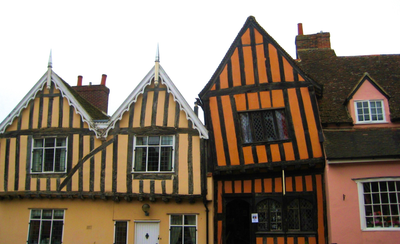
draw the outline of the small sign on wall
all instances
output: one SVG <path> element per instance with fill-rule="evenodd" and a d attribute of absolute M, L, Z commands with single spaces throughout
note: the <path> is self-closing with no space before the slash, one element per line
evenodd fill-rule
<path fill-rule="evenodd" d="M 258 213 L 252 213 L 251 215 L 252 219 L 252 223 L 258 223 Z"/>

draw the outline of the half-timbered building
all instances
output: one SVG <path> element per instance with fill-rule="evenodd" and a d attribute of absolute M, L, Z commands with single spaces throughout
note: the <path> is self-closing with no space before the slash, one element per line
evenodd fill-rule
<path fill-rule="evenodd" d="M 53 71 L 51 61 L 47 71 L 4 121 L 0 124 L 0 243 L 131 243 L 208 243 L 208 207 L 210 196 L 206 195 L 207 182 L 211 185 L 211 178 L 207 179 L 204 164 L 205 157 L 203 148 L 204 140 L 208 138 L 208 132 L 161 66 L 157 57 L 155 65 L 111 117 L 106 114 L 109 89 L 105 87 L 105 75 L 100 85 L 82 86 L 82 77 L 78 77 L 78 85 L 72 88 Z"/>
<path fill-rule="evenodd" d="M 324 95 L 318 99 L 321 122 L 325 138 L 324 144 L 327 161 L 325 169 L 329 236 L 329 243 L 350 243 L 354 244 L 377 243 L 397 243 L 400 238 L 400 133 L 400 85 L 399 81 L 400 73 L 400 54 L 350 56 L 337 56 L 335 52 L 331 47 L 330 32 L 324 32 L 313 34 L 304 34 L 302 24 L 299 24 L 299 32 L 296 38 L 296 46 L 298 63 L 306 73 L 318 80 L 324 87 Z"/>
<path fill-rule="evenodd" d="M 234 243 L 283 244 L 326 243 L 327 237 L 324 192 L 324 154 L 322 148 L 323 139 L 317 106 L 316 98 L 321 95 L 321 86 L 302 72 L 294 61 L 264 29 L 257 23 L 254 17 L 249 17 L 209 82 L 199 94 L 205 117 L 205 123 L 210 135 L 208 146 L 208 171 L 214 181 L 214 233 L 215 243 L 236 244 Z"/>

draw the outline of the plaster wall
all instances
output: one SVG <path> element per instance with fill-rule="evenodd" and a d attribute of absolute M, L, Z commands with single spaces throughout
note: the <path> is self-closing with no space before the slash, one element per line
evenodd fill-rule
<path fill-rule="evenodd" d="M 141 202 L 137 201 L 127 202 L 120 202 L 97 200 L 65 200 L 47 199 L 33 200 L 27 199 L 15 200 L 4 200 L 0 202 L 0 243 L 5 244 L 26 243 L 28 234 L 30 209 L 34 208 L 43 209 L 65 209 L 63 237 L 63 244 L 74 244 L 78 243 L 97 244 L 106 244 L 113 243 L 114 233 L 114 221 L 120 220 L 124 220 L 128 221 L 128 244 L 134 244 L 135 221 L 159 221 L 160 231 L 159 240 L 159 244 L 169 244 L 169 218 L 170 214 L 197 214 L 197 243 L 206 243 L 206 215 L 205 208 L 202 202 L 197 202 L 193 204 L 183 203 L 178 204 L 173 201 L 166 203 L 162 202 Z M 141 208 L 146 203 L 150 205 L 149 217 L 145 215 Z"/>
<path fill-rule="evenodd" d="M 328 218 L 329 234 L 329 243 L 342 244 L 395 244 L 399 243 L 400 237 L 400 230 L 368 231 L 362 231 L 360 221 L 360 213 L 357 184 L 354 179 L 373 177 L 385 177 L 394 176 L 400 172 L 400 162 L 396 162 L 357 163 L 331 164 L 327 163 L 326 170 L 326 183 L 327 191 L 328 211 L 330 218 Z"/>

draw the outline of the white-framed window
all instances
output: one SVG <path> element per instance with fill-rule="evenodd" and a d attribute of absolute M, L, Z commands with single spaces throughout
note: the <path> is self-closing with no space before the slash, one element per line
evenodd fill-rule
<path fill-rule="evenodd" d="M 272 141 L 285 140 L 289 138 L 285 112 L 284 109 L 275 109 L 271 110 L 254 111 L 246 112 L 239 112 L 239 121 L 241 126 L 243 141 L 245 143 L 265 142 Z"/>
<path fill-rule="evenodd" d="M 362 101 L 355 101 L 355 110 L 357 121 L 362 123 L 366 122 L 370 123 L 379 122 L 386 122 L 385 117 L 383 100 L 364 100 Z"/>
<path fill-rule="evenodd" d="M 61 244 L 62 242 L 64 221 L 64 209 L 31 209 L 30 214 L 30 218 L 28 236 L 28 244 L 39 244 L 43 243 L 50 244 Z"/>
<path fill-rule="evenodd" d="M 170 216 L 170 244 L 196 244 L 197 242 L 197 215 L 193 214 L 173 214 L 171 215 Z"/>
<path fill-rule="evenodd" d="M 32 150 L 31 173 L 62 173 L 66 172 L 67 152 L 67 137 L 47 137 L 45 138 L 33 139 L 32 146 Z"/>
<path fill-rule="evenodd" d="M 128 239 L 128 221 L 115 221 L 114 226 L 114 244 L 126 244 Z"/>
<path fill-rule="evenodd" d="M 133 171 L 138 172 L 172 172 L 173 170 L 175 137 L 171 135 L 166 135 L 162 136 L 136 136 L 134 140 L 134 166 Z"/>
<path fill-rule="evenodd" d="M 380 178 L 378 179 L 373 179 L 357 180 L 358 188 L 361 223 L 361 230 L 400 230 L 400 178 Z"/>

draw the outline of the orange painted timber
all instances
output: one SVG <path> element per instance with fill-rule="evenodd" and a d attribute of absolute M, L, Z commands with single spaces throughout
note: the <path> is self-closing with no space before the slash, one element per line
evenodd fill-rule
<path fill-rule="evenodd" d="M 299 74 L 298 76 L 298 80 L 301 81 L 305 81 L 303 77 Z"/>
<path fill-rule="evenodd" d="M 284 238 L 285 237 L 278 237 L 277 240 L 277 244 L 284 244 L 285 243 Z"/>
<path fill-rule="evenodd" d="M 224 191 L 225 189 L 224 193 L 232 193 L 232 181 L 224 181 Z"/>
<path fill-rule="evenodd" d="M 269 108 L 271 107 L 271 103 L 270 92 L 268 91 L 262 91 L 260 92 L 261 106 L 263 108 Z"/>
<path fill-rule="evenodd" d="M 301 116 L 297 98 L 296 91 L 295 89 L 288 89 L 289 101 L 293 124 L 297 142 L 298 147 L 299 151 L 300 159 L 308 159 L 307 145 L 306 144 L 304 130 Z"/>
<path fill-rule="evenodd" d="M 217 201 L 218 213 L 222 213 L 222 181 L 218 181 L 218 192 L 217 197 L 218 195 L 217 199 L 218 197 Z"/>
<path fill-rule="evenodd" d="M 242 111 L 247 110 L 246 106 L 247 102 L 246 98 L 246 94 L 236 94 L 238 95 L 234 95 L 236 106 L 237 111 Z"/>
<path fill-rule="evenodd" d="M 316 237 L 309 237 L 308 239 L 308 243 L 311 244 L 316 244 L 317 242 L 316 241 Z M 322 242 L 320 241 L 319 243 L 324 243 L 324 241 Z M 323 241 L 324 239 L 322 236 Z M 321 239 L 321 238 L 322 237 L 318 238 Z"/>
<path fill-rule="evenodd" d="M 324 213 L 323 198 L 322 176 L 320 175 L 316 175 L 316 183 L 317 199 L 318 211 L 317 216 L 318 214 L 318 242 L 321 243 L 325 243 L 324 232 L 325 227 L 324 224 Z M 310 244 L 316 244 L 316 242 L 311 242 L 310 240 Z"/>
<path fill-rule="evenodd" d="M 296 191 L 298 192 L 302 192 L 303 190 L 303 185 L 302 176 L 297 176 L 295 177 Z"/>
<path fill-rule="evenodd" d="M 226 95 L 228 96 L 221 96 L 221 99 L 225 124 L 226 136 L 228 144 L 230 159 L 231 166 L 232 165 L 240 165 L 238 150 L 237 145 L 237 139 L 236 134 L 235 125 L 233 117 L 232 108 L 230 98 L 230 96 Z"/>
<path fill-rule="evenodd" d="M 241 38 L 242 44 L 243 45 L 250 45 L 251 43 L 250 33 L 250 29 L 247 29 L 245 33 L 243 34 Z"/>
<path fill-rule="evenodd" d="M 281 90 L 272 90 L 272 107 L 276 107 L 274 108 L 280 107 L 284 107 L 285 105 L 283 95 L 283 91 Z"/>
<path fill-rule="evenodd" d="M 238 49 L 236 48 L 231 58 L 232 72 L 233 86 L 241 86 L 241 80 L 240 65 L 238 51 Z"/>
<path fill-rule="evenodd" d="M 280 74 L 280 70 L 278 58 L 278 54 L 276 49 L 272 44 L 268 44 L 269 51 L 270 67 L 271 67 L 272 79 L 273 82 L 280 82 L 281 80 Z"/>
<path fill-rule="evenodd" d="M 255 39 L 256 43 L 256 47 L 257 63 L 258 69 L 259 83 L 268 83 L 268 79 L 267 74 L 265 63 L 266 59 L 264 49 L 263 40 L 263 36 L 256 30 L 254 30 Z"/>
<path fill-rule="evenodd" d="M 214 138 L 216 147 L 217 161 L 218 166 L 224 166 L 226 165 L 224 149 L 220 123 L 218 109 L 216 97 L 210 97 L 210 109 L 211 115 L 214 134 Z"/>
<path fill-rule="evenodd" d="M 256 240 L 256 244 L 263 244 L 263 238 L 261 237 L 257 237 Z"/>
<path fill-rule="evenodd" d="M 312 176 L 308 175 L 306 176 L 305 177 L 306 187 L 306 191 L 313 191 L 312 180 Z"/>
<path fill-rule="evenodd" d="M 285 81 L 288 82 L 293 82 L 294 80 L 293 72 L 293 68 L 289 63 L 286 58 L 282 58 L 283 60 L 284 71 L 285 77 Z"/>
<path fill-rule="evenodd" d="M 259 109 L 259 100 L 258 93 L 247 93 L 247 96 L 249 108 L 250 110 L 255 109 Z"/>
<path fill-rule="evenodd" d="M 250 180 L 244 180 L 243 183 L 243 193 L 252 193 L 252 181 Z"/>
<path fill-rule="evenodd" d="M 270 244 L 274 244 L 274 238 L 272 237 L 267 237 L 267 242 L 265 243 Z"/>
<path fill-rule="evenodd" d="M 308 88 L 305 87 L 300 89 L 301 91 L 303 101 L 304 105 L 307 122 L 313 151 L 313 157 L 322 157 L 322 152 L 321 145 L 319 141 L 318 131 L 317 128 L 313 110 L 312 109 L 312 105 L 309 93 Z"/>
<path fill-rule="evenodd" d="M 292 237 L 287 237 L 287 244 L 294 244 L 294 238 Z"/>
<path fill-rule="evenodd" d="M 234 192 L 237 193 L 242 193 L 242 181 L 238 180 L 236 181 L 234 181 Z"/>
<path fill-rule="evenodd" d="M 284 150 L 285 154 L 285 157 L 286 161 L 290 161 L 295 160 L 294 152 L 293 150 L 293 146 L 292 142 L 286 142 L 288 143 L 283 143 Z"/>
<path fill-rule="evenodd" d="M 243 147 L 244 164 L 254 164 L 254 161 L 252 151 L 252 147 L 250 146 L 246 146 L 248 147 Z"/>
<path fill-rule="evenodd" d="M 305 238 L 303 237 L 299 237 L 297 238 L 298 244 L 305 244 Z"/>
<path fill-rule="evenodd" d="M 257 156 L 258 160 L 258 163 L 267 163 L 268 161 L 266 150 L 264 145 L 259 145 L 257 146 L 256 147 Z"/>
<path fill-rule="evenodd" d="M 282 178 L 276 178 L 274 179 L 275 181 L 275 192 L 282 192 Z"/>
<path fill-rule="evenodd" d="M 285 191 L 288 192 L 293 192 L 293 190 L 292 177 L 285 177 Z"/>
<path fill-rule="evenodd" d="M 266 179 L 264 179 L 264 192 L 267 193 L 271 193 L 272 191 L 272 179 L 270 178 Z"/>
<path fill-rule="evenodd" d="M 252 85 L 255 83 L 254 76 L 254 70 L 253 59 L 252 50 L 251 46 L 244 46 L 243 49 L 244 67 L 245 75 L 246 85 Z"/>
<path fill-rule="evenodd" d="M 220 89 L 225 89 L 229 87 L 228 82 L 228 78 L 227 65 L 225 65 L 225 66 L 219 77 L 220 79 Z"/>
<path fill-rule="evenodd" d="M 255 182 L 254 187 L 255 185 L 255 190 L 254 188 L 255 193 L 262 193 L 262 179 L 255 179 L 254 182 Z"/>
<path fill-rule="evenodd" d="M 210 90 L 215 90 L 216 89 L 216 85 L 214 84 L 211 88 Z"/>
<path fill-rule="evenodd" d="M 272 162 L 276 162 L 281 161 L 280 151 L 279 149 L 279 145 L 277 144 L 271 144 L 270 147 L 272 159 Z"/>

